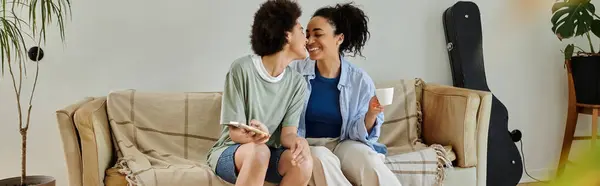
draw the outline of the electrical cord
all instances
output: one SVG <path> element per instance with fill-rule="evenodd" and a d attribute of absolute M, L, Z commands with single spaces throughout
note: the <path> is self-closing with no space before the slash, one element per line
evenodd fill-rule
<path fill-rule="evenodd" d="M 523 166 L 523 168 L 527 176 L 532 179 L 539 182 L 545 183 L 549 183 L 549 181 L 543 181 L 535 178 L 528 173 L 527 170 L 525 163 L 525 159 L 523 145 L 523 141 L 522 139 L 519 141 L 521 149 L 521 154 Z"/>

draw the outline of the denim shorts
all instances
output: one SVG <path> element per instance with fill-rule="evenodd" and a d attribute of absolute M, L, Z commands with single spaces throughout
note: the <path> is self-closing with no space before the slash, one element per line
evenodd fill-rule
<path fill-rule="evenodd" d="M 232 184 L 235 184 L 239 173 L 235 166 L 235 153 L 240 146 L 240 144 L 235 144 L 225 149 L 220 156 L 217 162 L 215 170 L 216 175 L 222 179 Z M 270 158 L 268 168 L 266 174 L 265 181 L 276 184 L 281 182 L 283 176 L 279 174 L 278 170 L 278 166 L 279 162 L 281 156 L 285 150 L 284 148 L 273 148 L 269 147 L 270 151 Z"/>

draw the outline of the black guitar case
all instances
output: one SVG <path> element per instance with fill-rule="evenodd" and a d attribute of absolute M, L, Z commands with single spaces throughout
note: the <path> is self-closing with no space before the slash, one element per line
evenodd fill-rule
<path fill-rule="evenodd" d="M 459 1 L 445 11 L 443 15 L 443 20 L 453 81 L 453 86 L 471 89 L 491 92 L 487 84 L 486 79 L 484 64 L 482 44 L 482 34 L 480 14 L 478 6 L 475 3 L 467 1 Z M 508 112 L 505 106 L 493 95 L 489 128 L 487 158 L 487 186 L 516 186 L 522 177 L 523 170 L 521 157 L 508 129 Z"/>

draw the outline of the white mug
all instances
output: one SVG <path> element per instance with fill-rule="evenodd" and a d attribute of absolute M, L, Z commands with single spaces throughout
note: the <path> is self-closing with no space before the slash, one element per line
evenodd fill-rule
<path fill-rule="evenodd" d="M 394 89 L 393 87 L 389 88 L 384 88 L 376 89 L 376 91 L 375 93 L 378 100 L 381 106 L 384 106 L 392 104 L 393 101 Z"/>

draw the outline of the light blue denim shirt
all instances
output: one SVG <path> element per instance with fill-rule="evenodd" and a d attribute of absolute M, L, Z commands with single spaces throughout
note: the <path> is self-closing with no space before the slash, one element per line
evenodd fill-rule
<path fill-rule="evenodd" d="M 385 117 L 383 113 L 378 114 L 376 121 L 370 133 L 368 133 L 365 124 L 365 116 L 368 110 L 369 102 L 375 93 L 375 84 L 367 73 L 351 64 L 341 56 L 341 69 L 339 82 L 337 87 L 340 92 L 339 102 L 342 119 L 342 125 L 340 141 L 349 140 L 354 140 L 362 142 L 370 147 L 378 153 L 387 154 L 387 148 L 382 144 L 378 143 L 381 131 L 381 126 Z M 290 66 L 304 77 L 307 83 L 307 94 L 304 108 L 300 120 L 298 131 L 299 136 L 305 137 L 305 120 L 306 108 L 311 92 L 311 87 L 310 80 L 315 79 L 315 68 L 316 62 L 307 58 L 308 59 L 291 62 Z"/>

